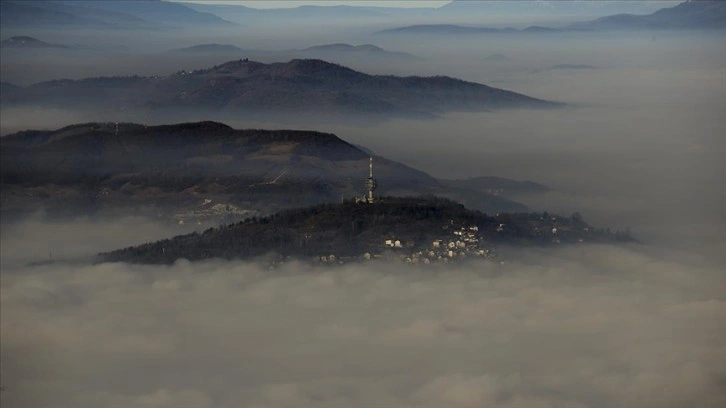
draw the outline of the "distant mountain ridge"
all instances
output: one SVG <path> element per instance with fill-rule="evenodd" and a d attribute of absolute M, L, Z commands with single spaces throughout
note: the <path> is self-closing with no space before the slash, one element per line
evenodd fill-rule
<path fill-rule="evenodd" d="M 700 0 L 689 0 L 673 7 L 661 9 L 651 14 L 645 15 L 624 14 L 602 17 L 590 22 L 573 24 L 572 28 L 609 29 L 623 29 L 638 30 L 661 29 L 726 29 L 726 2 L 722 1 Z"/>
<path fill-rule="evenodd" d="M 470 0 L 454 0 L 437 9 L 440 14 L 459 12 L 477 15 L 490 15 L 505 16 L 509 15 L 532 16 L 588 16 L 625 13 L 638 13 L 647 14 L 660 8 L 671 6 L 680 0 L 650 1 L 645 2 L 637 0 L 633 1 L 623 0 L 618 1 L 598 0 L 566 0 L 546 1 L 526 0 L 510 1 Z"/>
<path fill-rule="evenodd" d="M 41 48 L 70 48 L 65 45 L 45 42 L 33 37 L 25 36 L 14 36 L 1 41 L 0 43 L 0 47 L 7 48 L 16 48 L 23 49 L 30 48 L 34 49 Z"/>
<path fill-rule="evenodd" d="M 190 54 L 215 53 L 221 56 L 225 55 L 229 57 L 244 55 L 252 59 L 259 58 L 269 59 L 273 58 L 286 59 L 320 59 L 328 61 L 341 63 L 373 59 L 386 61 L 397 60 L 414 60 L 419 58 L 411 54 L 404 52 L 390 51 L 372 44 L 353 45 L 345 43 L 336 43 L 316 45 L 305 48 L 274 51 L 269 50 L 249 49 L 242 48 L 235 45 L 227 44 L 211 43 L 209 44 L 199 44 L 187 47 L 174 49 L 168 52 Z"/>
<path fill-rule="evenodd" d="M 512 17 L 538 18 L 543 21 L 555 18 L 583 19 L 601 17 L 594 21 L 575 24 L 561 29 L 635 29 L 724 28 L 722 9 L 718 5 L 721 1 L 692 0 L 685 3 L 714 3 L 708 7 L 703 5 L 684 7 L 673 12 L 663 11 L 676 8 L 677 1 L 610 1 L 590 0 L 564 1 L 485 1 L 457 0 L 438 8 L 406 8 L 350 6 L 302 6 L 278 9 L 260 9 L 229 4 L 188 3 L 173 1 L 149 0 L 140 1 L 132 0 L 3 0 L 0 4 L 0 24 L 8 28 L 131 30 L 160 30 L 189 27 L 230 28 L 238 24 L 253 25 L 262 20 L 284 24 L 298 22 L 305 23 L 322 19 L 333 19 L 332 21 L 356 23 L 372 21 L 394 24 L 404 21 L 410 25 L 475 24 L 483 18 Z M 535 32 L 546 27 L 536 26 L 521 32 Z M 504 29 L 502 33 L 520 32 Z"/>
<path fill-rule="evenodd" d="M 558 27 L 532 26 L 520 29 L 512 28 L 498 28 L 449 24 L 423 24 L 406 26 L 382 30 L 377 33 L 390 35 L 401 34 L 460 35 L 467 34 L 504 34 L 527 33 L 562 33 L 584 31 L 613 30 L 617 29 L 626 30 L 656 30 L 679 29 L 726 29 L 726 2 L 722 1 L 702 0 L 690 0 L 673 6 L 660 9 L 650 14 L 619 14 L 602 17 L 591 21 L 580 22 Z M 450 4 L 459 7 L 496 7 L 492 4 L 501 3 L 501 7 L 520 7 L 515 3 L 527 3 L 525 2 L 477 2 L 457 1 Z M 554 2 L 554 4 L 577 3 L 569 1 Z"/>
<path fill-rule="evenodd" d="M 16 51 L 26 52 L 30 53 L 34 51 L 55 50 L 62 52 L 95 51 L 121 51 L 129 49 L 123 45 L 107 44 L 64 44 L 47 42 L 35 37 L 27 36 L 13 36 L 0 42 L 0 48 L 7 51 L 9 50 Z"/>
<path fill-rule="evenodd" d="M 192 3 L 188 6 L 200 11 L 209 12 L 229 20 L 242 24 L 252 24 L 261 19 L 268 21 L 306 21 L 319 18 L 355 22 L 363 19 L 380 21 L 399 22 L 408 18 L 412 23 L 427 24 L 456 22 L 460 23 L 466 19 L 469 24 L 488 17 L 510 17 L 514 16 L 536 18 L 570 17 L 589 18 L 625 13 L 637 13 L 646 14 L 663 7 L 668 7 L 678 2 L 674 0 L 643 1 L 563 0 L 552 1 L 520 0 L 504 0 L 500 1 L 482 0 L 456 0 L 439 7 L 406 8 L 386 7 L 346 6 L 303 6 L 275 9 L 260 9 L 227 4 Z"/>
<path fill-rule="evenodd" d="M 58 80 L 39 83 L 0 97 L 4 106 L 41 106 L 60 107 L 98 111 L 103 109 L 148 112 L 175 112 L 193 108 L 196 112 L 249 114 L 258 113 L 313 112 L 319 114 L 360 114 L 380 116 L 430 116 L 449 111 L 474 111 L 511 108 L 555 108 L 563 105 L 484 85 L 443 76 L 429 77 L 402 77 L 365 74 L 340 65 L 312 59 L 295 59 L 288 62 L 267 64 L 241 59 L 206 69 L 189 72 L 183 71 L 164 77 L 105 77 L 76 80 Z"/>
<path fill-rule="evenodd" d="M 186 6 L 182 3 L 157 0 L 131 1 L 119 0 L 97 0 L 93 1 L 73 0 L 35 1 L 3 0 L 0 4 L 0 22 L 4 28 L 9 27 L 57 29 L 138 29 L 157 30 L 188 26 L 229 27 L 235 25 L 215 15 L 198 11 Z"/>
<path fill-rule="evenodd" d="M 504 28 L 479 27 L 475 26 L 466 26 L 451 24 L 422 24 L 382 30 L 375 34 L 440 34 L 450 35 L 483 34 L 513 34 L 520 33 L 524 34 L 531 33 L 555 33 L 571 31 L 582 31 L 587 29 L 578 27 L 566 28 L 554 28 L 539 26 L 530 26 L 520 29 L 510 27 Z"/>
<path fill-rule="evenodd" d="M 301 53 L 315 55 L 328 55 L 337 53 L 358 54 L 362 56 L 379 57 L 389 57 L 409 59 L 414 59 L 418 58 L 411 54 L 403 52 L 389 51 L 377 46 L 370 44 L 354 45 L 343 43 L 335 43 L 331 44 L 327 44 L 314 46 L 300 50 Z"/>

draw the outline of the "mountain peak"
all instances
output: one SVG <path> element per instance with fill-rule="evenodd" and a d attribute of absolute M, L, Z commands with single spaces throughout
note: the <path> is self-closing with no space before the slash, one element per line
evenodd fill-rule
<path fill-rule="evenodd" d="M 339 78 L 344 77 L 349 78 L 359 76 L 365 76 L 365 74 L 359 72 L 341 65 L 318 59 L 294 59 L 286 63 L 280 64 L 277 74 L 287 76 L 308 76 L 332 78 Z"/>

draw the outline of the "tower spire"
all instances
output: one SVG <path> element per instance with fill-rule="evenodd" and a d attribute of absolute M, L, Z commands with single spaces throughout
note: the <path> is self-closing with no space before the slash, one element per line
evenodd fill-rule
<path fill-rule="evenodd" d="M 374 158 L 370 157 L 369 162 L 369 177 L 366 181 L 365 185 L 366 189 L 366 196 L 364 197 L 364 201 L 370 204 L 374 202 L 374 191 L 377 187 L 377 183 L 373 176 L 373 159 Z"/>

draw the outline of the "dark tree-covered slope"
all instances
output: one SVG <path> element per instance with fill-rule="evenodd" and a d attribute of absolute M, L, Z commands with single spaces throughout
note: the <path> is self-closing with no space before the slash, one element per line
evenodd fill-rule
<path fill-rule="evenodd" d="M 399 198 L 385 197 L 372 205 L 350 201 L 341 204 L 325 205 L 285 211 L 268 217 L 251 219 L 231 225 L 119 250 L 100 255 L 100 261 L 147 263 L 172 263 L 178 259 L 201 260 L 214 258 L 233 259 L 246 259 L 272 253 L 285 257 L 314 257 L 332 255 L 339 257 L 359 257 L 365 253 L 376 254 L 386 250 L 385 239 L 395 239 L 403 242 L 406 252 L 426 250 L 434 240 L 451 238 L 456 229 L 478 227 L 479 248 L 492 247 L 500 244 L 515 245 L 545 245 L 587 242 L 612 242 L 632 239 L 625 233 L 612 234 L 592 228 L 577 216 L 568 218 L 539 213 L 525 214 L 501 214 L 493 216 L 470 210 L 455 202 L 438 198 Z"/>
<path fill-rule="evenodd" d="M 157 126 L 120 123 L 89 123 L 70 126 L 53 131 L 23 131 L 0 139 L 1 198 L 3 215 L 36 211 L 44 208 L 50 212 L 89 213 L 108 209 L 153 207 L 171 211 L 201 209 L 199 205 L 230 205 L 257 213 L 270 213 L 279 209 L 331 202 L 362 195 L 364 180 L 367 176 L 369 154 L 332 134 L 310 131 L 248 129 L 239 131 L 216 121 Z M 520 204 L 478 191 L 444 186 L 431 176 L 407 166 L 375 156 L 375 171 L 382 194 L 408 195 L 415 194 L 439 194 L 470 202 L 477 208 L 488 211 L 524 210 Z"/>

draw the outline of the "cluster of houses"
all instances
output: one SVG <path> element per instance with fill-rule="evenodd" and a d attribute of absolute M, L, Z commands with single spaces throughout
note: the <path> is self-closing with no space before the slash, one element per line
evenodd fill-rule
<path fill-rule="evenodd" d="M 383 241 L 379 253 L 372 253 L 368 252 L 359 257 L 337 257 L 333 254 L 320 257 L 317 261 L 323 264 L 335 264 L 346 263 L 350 261 L 365 261 L 377 259 L 394 260 L 399 260 L 406 263 L 415 264 L 447 263 L 464 259 L 470 257 L 493 258 L 495 255 L 494 251 L 481 245 L 482 238 L 479 234 L 479 228 L 475 226 L 461 226 L 445 225 L 444 230 L 448 231 L 449 235 L 435 239 L 423 245 L 417 245 L 414 241 L 399 239 L 395 237 L 388 238 Z"/>

